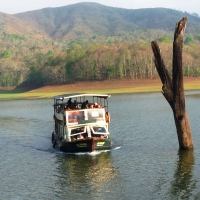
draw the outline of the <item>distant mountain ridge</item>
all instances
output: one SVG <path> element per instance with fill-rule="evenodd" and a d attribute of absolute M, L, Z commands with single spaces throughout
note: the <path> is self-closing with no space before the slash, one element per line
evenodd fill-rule
<path fill-rule="evenodd" d="M 36 30 L 41 33 L 47 35 L 53 39 L 59 41 L 65 41 L 74 40 L 82 38 L 90 38 L 94 36 L 108 37 L 111 36 L 121 36 L 125 33 L 132 32 L 138 30 L 155 30 L 174 31 L 175 23 L 184 17 L 188 17 L 187 29 L 188 27 L 191 33 L 193 33 L 200 30 L 200 18 L 199 18 L 188 13 L 184 13 L 176 10 L 163 8 L 133 9 L 128 9 L 111 7 L 102 5 L 97 3 L 78 3 L 70 5 L 56 8 L 46 8 L 38 10 L 21 13 L 13 15 L 16 18 L 28 24 Z"/>

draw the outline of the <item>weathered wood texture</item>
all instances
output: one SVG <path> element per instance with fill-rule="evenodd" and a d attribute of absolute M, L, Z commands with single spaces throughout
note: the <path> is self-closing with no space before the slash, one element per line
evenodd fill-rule
<path fill-rule="evenodd" d="M 185 108 L 185 104 L 184 87 L 183 81 L 182 58 L 182 53 L 183 39 L 186 26 L 187 18 L 183 18 L 180 22 L 176 24 L 174 36 L 173 49 L 173 60 L 172 79 L 165 65 L 160 52 L 160 49 L 156 41 L 152 41 L 151 44 L 155 59 L 155 65 L 162 83 L 163 84 L 162 89 L 162 93 L 165 98 L 168 102 L 172 109 L 174 117 L 178 138 L 179 144 L 180 149 L 188 149 L 193 148 L 193 143 L 191 130 L 188 116 Z"/>

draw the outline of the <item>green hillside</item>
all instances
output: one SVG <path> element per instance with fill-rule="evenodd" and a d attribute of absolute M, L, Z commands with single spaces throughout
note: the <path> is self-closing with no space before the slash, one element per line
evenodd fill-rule
<path fill-rule="evenodd" d="M 110 7 L 95 3 L 80 3 L 56 8 L 48 8 L 10 15 L 0 12 L 0 87 L 21 86 L 37 87 L 44 85 L 63 84 L 76 81 L 95 80 L 101 80 L 119 78 L 155 78 L 157 74 L 153 66 L 153 57 L 150 45 L 151 40 L 159 40 L 166 51 L 164 52 L 169 68 L 171 67 L 171 51 L 175 23 L 184 17 L 188 17 L 187 27 L 185 37 L 185 45 L 184 49 L 186 65 L 184 71 L 187 76 L 200 76 L 199 62 L 200 18 L 194 14 L 185 13 L 175 10 L 162 8 L 140 9 L 126 9 Z"/>
<path fill-rule="evenodd" d="M 184 17 L 188 17 L 188 24 L 187 28 L 193 36 L 195 32 L 200 30 L 200 20 L 199 18 L 188 13 L 184 13 L 176 10 L 162 8 L 140 9 L 126 9 L 110 7 L 95 3 L 79 3 L 63 7 L 55 8 L 49 8 L 17 14 L 15 16 L 29 24 L 37 30 L 48 35 L 55 40 L 67 43 L 79 39 L 88 40 L 92 38 L 102 37 L 117 36 L 119 40 L 135 39 L 130 35 L 136 36 L 136 40 L 142 39 L 149 41 L 149 37 L 145 38 L 142 34 L 140 39 L 140 30 L 145 34 L 153 32 L 153 36 L 158 30 L 158 34 L 162 30 L 165 34 L 169 34 L 168 31 L 174 31 L 175 23 Z"/>

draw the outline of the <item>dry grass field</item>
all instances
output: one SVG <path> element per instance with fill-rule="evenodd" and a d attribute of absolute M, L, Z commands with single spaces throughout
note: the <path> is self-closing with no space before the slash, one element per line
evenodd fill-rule
<path fill-rule="evenodd" d="M 162 85 L 160 79 L 151 79 L 153 80 L 147 79 L 126 79 L 124 80 L 111 80 L 91 82 L 79 82 L 75 84 L 60 85 L 52 86 L 46 86 L 36 89 L 28 91 L 20 92 L 22 91 L 13 90 L 5 91 L 0 91 L 0 99 L 14 99 L 23 98 L 21 99 L 28 98 L 51 98 L 56 95 L 62 94 L 83 93 L 90 93 L 113 94 L 131 93 L 152 92 L 157 92 L 161 91 Z M 185 90 L 200 90 L 200 78 L 195 78 L 197 77 L 191 78 L 185 77 L 184 80 L 184 86 Z"/>

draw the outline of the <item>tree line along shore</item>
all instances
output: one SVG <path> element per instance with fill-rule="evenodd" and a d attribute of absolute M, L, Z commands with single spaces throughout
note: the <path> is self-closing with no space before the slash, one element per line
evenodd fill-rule
<path fill-rule="evenodd" d="M 10 55 L 2 56 L 1 60 L 0 83 L 0 87 L 8 87 L 21 86 L 26 87 L 31 86 L 40 87 L 50 85 L 57 85 L 73 83 L 81 81 L 101 81 L 113 79 L 156 79 L 158 76 L 154 63 L 154 59 L 151 47 L 149 43 L 141 42 L 114 42 L 110 44 L 96 43 L 86 45 L 74 44 L 62 51 L 60 50 L 35 50 L 32 56 L 27 55 L 19 59 Z M 184 76 L 191 77 L 200 77 L 200 58 L 198 52 L 200 52 L 200 45 L 198 42 L 194 45 L 184 45 L 183 52 L 183 70 Z M 161 41 L 159 44 L 162 51 L 162 55 L 169 72 L 171 72 L 172 66 L 172 41 Z M 12 68 L 8 67 L 15 61 L 15 66 Z"/>

